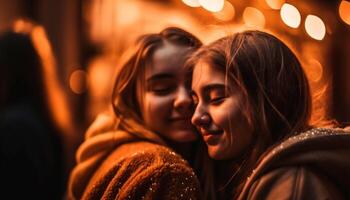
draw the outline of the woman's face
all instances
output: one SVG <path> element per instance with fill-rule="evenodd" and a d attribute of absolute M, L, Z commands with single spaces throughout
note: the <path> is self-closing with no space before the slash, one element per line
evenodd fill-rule
<path fill-rule="evenodd" d="M 177 142 L 188 142 L 196 140 L 198 137 L 195 127 L 191 123 L 191 118 L 194 109 L 192 99 L 190 95 L 190 82 L 187 78 L 184 68 L 184 63 L 189 52 L 188 48 L 165 43 L 162 47 L 156 50 L 153 55 L 152 61 L 146 65 L 145 72 L 145 79 L 144 84 L 139 82 L 137 86 L 138 96 L 138 100 L 142 116 L 146 126 L 162 136 L 163 138 Z"/>
<path fill-rule="evenodd" d="M 242 111 L 242 108 L 244 104 L 242 94 L 230 84 L 229 90 L 225 82 L 225 74 L 219 69 L 204 62 L 200 62 L 194 66 L 192 83 L 193 97 L 196 105 L 197 105 L 191 122 L 197 127 L 208 147 L 208 152 L 211 157 L 218 160 L 222 160 L 233 159 L 242 154 L 243 151 L 248 147 L 252 140 L 252 129 Z"/>

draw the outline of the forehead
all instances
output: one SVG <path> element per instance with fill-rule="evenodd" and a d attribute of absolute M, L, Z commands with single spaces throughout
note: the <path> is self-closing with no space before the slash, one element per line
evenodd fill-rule
<path fill-rule="evenodd" d="M 152 57 L 151 61 L 146 68 L 145 71 L 146 78 L 147 78 L 155 74 L 162 73 L 177 73 L 182 70 L 187 57 L 187 55 L 189 52 L 189 48 L 175 45 L 169 43 L 165 43 L 163 46 L 156 50 L 155 51 Z"/>
<path fill-rule="evenodd" d="M 194 67 L 192 78 L 192 87 L 194 91 L 199 90 L 207 85 L 214 84 L 225 84 L 225 77 L 226 77 L 224 72 L 211 64 L 203 61 L 199 61 Z"/>

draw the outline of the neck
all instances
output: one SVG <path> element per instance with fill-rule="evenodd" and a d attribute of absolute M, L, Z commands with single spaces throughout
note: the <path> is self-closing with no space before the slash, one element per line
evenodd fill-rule
<path fill-rule="evenodd" d="M 232 189 L 236 188 L 241 182 L 243 177 L 241 175 L 246 176 L 245 172 L 249 166 L 249 158 L 252 156 L 249 154 L 253 152 L 249 151 L 249 150 L 244 153 L 237 157 L 238 158 L 228 160 L 218 161 L 215 166 L 215 170 L 217 178 L 215 181 L 216 181 L 217 189 L 222 192 L 227 191 L 232 191 Z"/>
<path fill-rule="evenodd" d="M 248 147 L 243 154 L 238 157 L 234 159 L 223 161 L 219 161 L 215 167 L 215 169 L 217 176 L 216 185 L 218 185 L 218 189 L 222 192 L 227 193 L 228 190 L 231 195 L 234 195 L 244 183 L 246 179 L 249 175 L 253 169 L 253 167 L 257 161 L 260 154 L 257 149 Z"/>
<path fill-rule="evenodd" d="M 174 151 L 180 155 L 187 161 L 191 164 L 194 156 L 193 148 L 194 142 L 177 142 L 169 140 L 166 140 L 167 143 L 169 147 L 173 149 Z"/>
<path fill-rule="evenodd" d="M 224 161 L 216 161 L 215 164 L 214 169 L 216 176 L 217 177 L 215 181 L 216 181 L 217 189 L 219 190 L 223 188 L 229 181 L 230 183 L 231 178 L 235 176 L 236 171 L 239 169 L 240 163 L 236 160 L 226 160 Z"/>

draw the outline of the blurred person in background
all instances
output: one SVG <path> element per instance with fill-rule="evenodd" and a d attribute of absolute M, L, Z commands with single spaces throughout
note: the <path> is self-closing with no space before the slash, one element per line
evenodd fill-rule
<path fill-rule="evenodd" d="M 3 182 L 2 195 L 14 199 L 61 199 L 65 191 L 65 184 L 69 165 L 67 159 L 69 150 L 65 143 L 69 134 L 73 133 L 73 127 L 66 97 L 58 81 L 50 44 L 43 28 L 28 21 L 19 20 L 14 23 L 13 29 L 1 34 L 0 39 L 0 134 L 1 178 Z"/>

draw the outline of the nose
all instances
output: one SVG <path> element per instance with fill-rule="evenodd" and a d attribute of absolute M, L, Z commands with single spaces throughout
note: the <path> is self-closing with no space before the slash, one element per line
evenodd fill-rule
<path fill-rule="evenodd" d="M 175 97 L 174 103 L 174 107 L 179 111 L 183 113 L 183 112 L 187 113 L 192 113 L 193 109 L 193 102 L 189 92 L 185 87 L 179 87 L 176 98 Z"/>
<path fill-rule="evenodd" d="M 196 125 L 194 126 L 204 127 L 209 126 L 211 120 L 209 115 L 206 111 L 205 107 L 199 103 L 196 108 L 194 113 L 191 119 L 192 124 Z"/>

